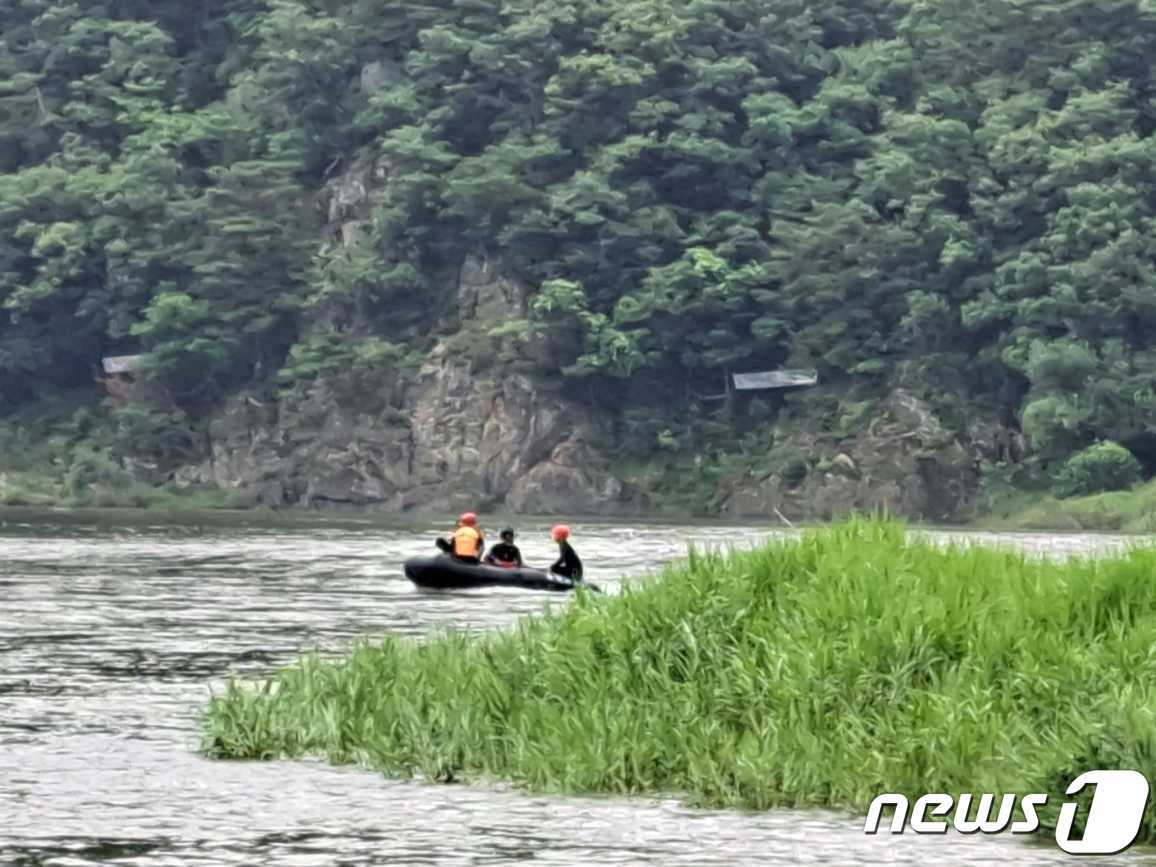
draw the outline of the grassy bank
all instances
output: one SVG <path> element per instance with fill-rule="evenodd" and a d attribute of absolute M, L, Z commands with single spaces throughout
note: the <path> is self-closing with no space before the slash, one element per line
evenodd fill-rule
<path fill-rule="evenodd" d="M 522 621 L 515 630 L 473 638 L 452 634 L 421 643 L 393 638 L 361 645 L 339 662 L 308 656 L 261 685 L 234 684 L 210 702 L 204 722 L 204 750 L 213 757 L 255 759 L 323 754 L 336 762 L 359 761 L 392 775 L 438 778 L 503 778 L 540 791 L 627 793 L 677 792 L 702 805 L 847 807 L 861 814 L 878 792 L 1055 791 L 1084 769 L 1122 767 L 1156 775 L 1156 552 L 1138 550 L 1118 559 L 1051 564 L 992 549 L 941 548 L 907 540 L 900 525 L 856 520 L 751 552 L 700 555 L 609 598 L 580 597 L 562 612 Z"/>
<path fill-rule="evenodd" d="M 1037 493 L 1012 493 L 993 503 L 989 511 L 974 522 L 974 526 L 996 529 L 1071 532 L 1086 531 L 1103 531 L 1133 533 L 1156 533 L 1156 480 L 1128 490 L 1062 499 Z"/>
<path fill-rule="evenodd" d="M 32 472 L 0 471 L 0 506 L 12 507 L 73 508 L 131 508 L 165 510 L 179 509 L 185 510 L 234 509 L 244 508 L 250 504 L 235 491 L 217 488 L 179 488 L 120 481 L 113 483 L 91 483 L 71 486 L 65 481 L 47 474 Z"/>
<path fill-rule="evenodd" d="M 252 503 L 237 491 L 223 488 L 150 484 L 133 474 L 125 465 L 126 456 L 138 448 L 149 430 L 157 437 L 167 433 L 171 439 L 184 445 L 193 435 L 162 414 L 159 421 L 149 414 L 125 408 L 110 416 L 88 388 L 53 395 L 0 419 L 0 507 L 130 508 L 164 510 L 240 509 Z"/>

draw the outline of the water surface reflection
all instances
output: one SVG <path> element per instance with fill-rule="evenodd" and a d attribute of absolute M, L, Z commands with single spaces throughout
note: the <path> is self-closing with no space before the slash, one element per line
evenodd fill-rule
<path fill-rule="evenodd" d="M 405 784 L 360 771 L 314 763 L 210 763 L 197 756 L 197 719 L 210 687 L 231 674 L 255 675 L 290 661 L 304 648 L 339 653 L 356 636 L 386 632 L 417 634 L 444 627 L 491 630 L 565 599 L 511 590 L 455 593 L 419 593 L 400 574 L 404 558 L 428 550 L 433 527 L 414 523 L 385 527 L 368 520 L 264 522 L 212 516 L 179 522 L 114 516 L 0 514 L 0 578 L 4 600 L 0 623 L 0 865 L 360 865 L 601 864 L 634 865 L 1071 863 L 1058 849 L 1022 845 L 1009 839 L 864 837 L 860 817 L 820 813 L 693 811 L 671 801 L 532 797 L 506 788 Z M 572 527 L 592 579 L 613 592 L 620 574 L 638 574 L 685 551 L 685 545 L 751 544 L 771 532 L 764 528 L 589 525 Z M 1104 550 L 1125 544 L 1116 536 L 988 537 L 1039 552 Z M 552 553 L 545 522 L 523 523 L 522 549 L 530 562 L 547 563 Z M 1153 863 L 1155 859 L 1135 854 L 1098 863 Z"/>

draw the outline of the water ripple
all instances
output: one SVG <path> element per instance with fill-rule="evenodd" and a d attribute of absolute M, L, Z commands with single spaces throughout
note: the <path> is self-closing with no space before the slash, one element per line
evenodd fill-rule
<path fill-rule="evenodd" d="M 448 627 L 478 631 L 506 626 L 519 616 L 566 603 L 565 598 L 508 590 L 435 593 L 416 591 L 401 573 L 404 558 L 428 551 L 434 527 L 413 522 L 390 526 L 365 518 L 315 522 L 212 516 L 181 521 L 69 514 L 0 515 L 0 582 L 5 600 L 0 619 L 0 865 L 72 865 L 438 865 L 692 865 L 1068 863 L 1057 850 L 1001 839 L 864 837 L 860 817 L 827 813 L 692 811 L 673 801 L 534 797 L 503 787 L 399 783 L 374 774 L 312 762 L 274 763 L 206 762 L 195 754 L 198 716 L 210 691 L 231 675 L 254 676 L 291 661 L 303 650 L 341 651 L 360 636 L 390 632 L 417 636 Z M 637 575 L 685 552 L 685 546 L 749 545 L 779 531 L 750 527 L 675 527 L 592 523 L 571 525 L 592 579 L 614 593 L 620 574 Z M 1122 547 L 1118 536 L 984 536 L 1037 553 L 1062 554 Z M 543 564 L 552 558 L 547 522 L 517 522 L 528 562 Z M 1143 863 L 1141 855 L 1097 863 Z"/>

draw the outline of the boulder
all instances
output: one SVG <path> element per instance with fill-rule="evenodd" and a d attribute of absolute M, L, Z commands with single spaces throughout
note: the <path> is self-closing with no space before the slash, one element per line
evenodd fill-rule
<path fill-rule="evenodd" d="M 641 498 L 627 488 L 622 481 L 599 469 L 601 462 L 579 433 L 559 444 L 545 461 L 540 462 L 517 480 L 506 498 L 506 505 L 516 512 L 552 515 L 561 514 L 636 514 L 643 506 Z"/>

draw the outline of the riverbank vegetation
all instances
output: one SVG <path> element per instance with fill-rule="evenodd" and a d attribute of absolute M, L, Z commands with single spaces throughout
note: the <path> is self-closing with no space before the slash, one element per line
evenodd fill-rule
<path fill-rule="evenodd" d="M 1045 494 L 1014 493 L 999 501 L 979 519 L 974 522 L 976 527 L 1013 530 L 1065 532 L 1099 531 L 1144 534 L 1156 533 L 1156 482 L 1150 482 L 1132 489 L 1064 499 Z"/>
<path fill-rule="evenodd" d="M 162 485 L 150 485 L 132 481 L 94 482 L 87 484 L 82 491 L 71 490 L 52 477 L 36 473 L 0 472 L 0 506 L 47 508 L 95 508 L 197 511 L 223 509 L 245 509 L 253 505 L 246 498 L 229 491 L 217 488 L 184 488 Z"/>
<path fill-rule="evenodd" d="M 217 759 L 266 759 L 320 755 L 340 763 L 357 761 L 391 775 L 447 780 L 504 779 L 538 791 L 626 794 L 677 793 L 700 805 L 848 808 L 860 816 L 880 792 L 1049 792 L 1058 803 L 1068 782 L 1084 769 L 1120 767 L 1156 776 L 1156 680 L 1156 550 L 1138 549 L 1111 559 L 1054 562 L 991 548 L 944 547 L 910 538 L 898 524 L 857 520 L 742 553 L 698 552 L 611 597 L 578 596 L 570 606 L 521 622 L 512 630 L 472 637 L 455 633 L 421 642 L 393 637 L 363 642 L 342 659 L 306 656 L 258 685 L 234 683 L 209 703 L 204 722 L 204 750 Z M 1156 841 L 1156 824 L 1148 816 L 1142 838 Z"/>
<path fill-rule="evenodd" d="M 1100 439 L 1130 450 L 1146 479 L 1156 471 L 1151 225 L 1156 216 L 1156 125 L 1149 58 L 1156 49 L 1156 10 L 1137 0 L 898 3 L 828 0 L 766 4 L 741 0 L 576 0 L 381 4 L 375 0 L 205 0 L 190 14 L 184 0 L 58 4 L 0 0 L 0 415 L 57 393 L 95 388 L 102 356 L 142 354 L 149 373 L 198 430 L 228 396 L 252 387 L 272 401 L 295 399 L 319 384 L 363 399 L 407 380 L 431 345 L 456 333 L 479 365 L 527 373 L 619 423 L 607 450 L 628 460 L 742 452 L 744 436 L 783 423 L 779 441 L 827 435 L 852 413 L 867 427 L 880 400 L 900 386 L 921 398 L 965 441 L 975 416 L 1021 435 L 1032 458 L 1054 468 Z M 483 255 L 529 294 L 526 308 L 497 321 L 459 321 L 454 272 L 467 255 Z M 711 402 L 729 370 L 815 367 L 820 387 L 721 406 Z M 168 434 L 158 424 L 133 440 L 146 453 Z"/>
<path fill-rule="evenodd" d="M 129 407 L 107 413 L 83 395 L 72 392 L 21 407 L 0 420 L 0 506 L 148 508 L 189 510 L 243 507 L 250 504 L 237 492 L 214 487 L 171 485 L 163 469 L 167 459 L 166 448 L 192 456 L 193 429 L 178 413 L 157 414 Z M 143 435 L 151 445 L 142 449 L 140 440 Z"/>

